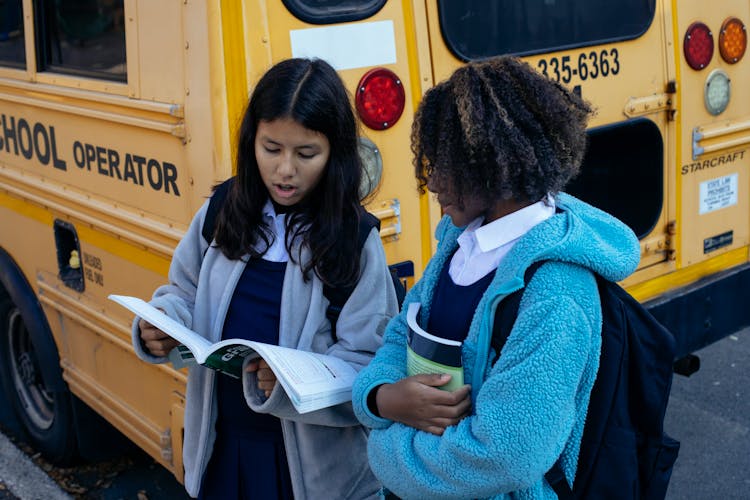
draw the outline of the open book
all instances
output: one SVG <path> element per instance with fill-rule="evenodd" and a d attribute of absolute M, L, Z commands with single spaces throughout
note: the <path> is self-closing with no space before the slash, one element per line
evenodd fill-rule
<path fill-rule="evenodd" d="M 245 359 L 261 357 L 268 363 L 294 406 L 299 413 L 305 413 L 351 400 L 351 386 L 357 374 L 356 370 L 343 360 L 332 356 L 242 339 L 227 339 L 213 344 L 203 337 L 174 320 L 139 298 L 120 295 L 108 295 L 110 299 L 123 306 L 183 344 L 172 351 L 169 358 L 179 368 L 193 362 L 240 379 Z"/>
<path fill-rule="evenodd" d="M 407 311 L 407 323 L 410 329 L 407 348 L 407 372 L 408 376 L 424 373 L 430 374 L 437 373 L 451 375 L 451 380 L 445 385 L 439 388 L 452 391 L 464 385 L 463 371 L 461 359 L 461 342 L 443 338 L 428 333 L 419 326 L 417 318 L 421 304 L 414 302 L 409 304 Z"/>

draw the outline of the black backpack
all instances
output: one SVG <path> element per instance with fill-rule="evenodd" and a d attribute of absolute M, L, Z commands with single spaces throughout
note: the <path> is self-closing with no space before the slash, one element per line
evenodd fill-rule
<path fill-rule="evenodd" d="M 202 236 L 209 244 L 213 241 L 216 219 L 221 208 L 234 181 L 235 176 L 218 185 L 211 196 L 202 228 Z M 337 320 L 344 305 L 353 291 L 354 286 L 344 287 L 333 287 L 325 284 L 323 293 L 330 302 L 325 313 L 331 324 L 331 332 L 334 342 L 337 342 L 336 327 Z M 380 228 L 380 220 L 370 213 L 362 209 L 360 216 L 360 222 L 358 230 L 358 241 L 361 248 L 363 246 L 373 227 Z M 406 293 L 406 289 L 396 270 L 391 267 L 389 269 L 393 286 L 396 293 L 399 310 L 403 302 Z"/>
<path fill-rule="evenodd" d="M 673 466 L 679 450 L 679 443 L 664 433 L 663 423 L 672 382 L 672 369 L 675 353 L 674 336 L 635 299 L 617 284 L 596 275 L 602 308 L 602 344 L 599 370 L 592 390 L 582 440 L 575 479 L 572 490 L 566 480 L 559 460 L 544 477 L 561 499 L 587 498 L 592 499 L 636 499 L 661 500 L 665 497 Z M 492 347 L 498 356 L 515 322 L 523 288 L 502 300 L 496 313 L 492 339 Z M 529 267 L 524 278 L 527 285 L 544 260 Z"/>

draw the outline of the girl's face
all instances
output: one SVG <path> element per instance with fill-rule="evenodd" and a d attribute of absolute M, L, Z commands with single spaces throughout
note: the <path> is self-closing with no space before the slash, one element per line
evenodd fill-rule
<path fill-rule="evenodd" d="M 440 176 L 434 174 L 429 176 L 426 188 L 436 194 L 443 213 L 451 217 L 453 224 L 458 227 L 464 227 L 480 216 L 484 216 L 484 225 L 531 204 L 530 202 L 518 202 L 511 200 L 498 200 L 489 202 L 478 197 L 463 196 L 463 198 L 459 203 L 459 197 L 453 192 L 451 183 Z"/>
<path fill-rule="evenodd" d="M 273 201 L 284 206 L 292 206 L 304 200 L 315 188 L 321 180 L 330 156 L 330 143 L 324 134 L 306 128 L 290 118 L 281 118 L 274 121 L 259 121 L 255 139 L 255 154 L 261 177 Z"/>
<path fill-rule="evenodd" d="M 478 217 L 486 214 L 489 207 L 487 203 L 478 199 L 464 196 L 459 203 L 459 196 L 453 192 L 452 187 L 448 181 L 442 176 L 433 174 L 429 176 L 428 181 L 426 186 L 428 190 L 436 194 L 438 202 L 440 205 L 443 213 L 450 216 L 454 225 L 458 227 L 465 226 Z"/>

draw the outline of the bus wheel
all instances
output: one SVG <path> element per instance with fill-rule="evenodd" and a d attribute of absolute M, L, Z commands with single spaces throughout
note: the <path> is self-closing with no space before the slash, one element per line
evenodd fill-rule
<path fill-rule="evenodd" d="M 76 454 L 76 442 L 71 403 L 71 397 L 66 385 L 61 383 L 65 390 L 51 391 L 43 379 L 37 352 L 38 346 L 34 346 L 34 340 L 26 327 L 24 319 L 18 307 L 11 303 L 9 307 L 0 308 L 0 375 L 9 381 L 12 388 L 10 398 L 33 446 L 48 458 L 58 463 L 69 463 Z M 59 365 L 48 371 L 63 380 Z"/>

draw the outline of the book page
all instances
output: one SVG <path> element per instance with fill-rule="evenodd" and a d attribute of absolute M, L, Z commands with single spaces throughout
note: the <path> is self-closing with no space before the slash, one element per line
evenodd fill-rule
<path fill-rule="evenodd" d="M 255 347 L 260 356 L 268 362 L 278 379 L 293 402 L 301 403 L 305 401 L 318 401 L 316 409 L 350 400 L 351 396 L 351 386 L 357 374 L 355 369 L 342 359 L 331 356 L 283 347 L 260 344 Z"/>
<path fill-rule="evenodd" d="M 128 309 L 135 314 L 158 328 L 187 347 L 194 355 L 196 359 L 200 362 L 204 361 L 211 344 L 209 341 L 168 316 L 148 303 L 136 297 L 111 294 L 108 298 Z"/>
<path fill-rule="evenodd" d="M 239 379 L 246 359 L 260 356 L 266 360 L 297 410 L 303 413 L 351 400 L 351 387 L 357 374 L 356 370 L 342 359 L 336 357 L 242 339 L 227 339 L 214 344 L 175 321 L 143 300 L 133 297 L 110 294 L 109 298 L 125 307 L 182 343 L 185 347 L 179 346 L 170 353 L 170 359 L 183 366 L 194 356 L 195 360 L 202 365 Z"/>

